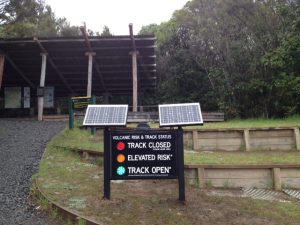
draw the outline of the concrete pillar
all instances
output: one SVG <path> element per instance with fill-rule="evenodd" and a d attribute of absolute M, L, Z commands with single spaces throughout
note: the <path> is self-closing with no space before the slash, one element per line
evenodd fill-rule
<path fill-rule="evenodd" d="M 137 51 L 133 51 L 135 52 L 132 52 L 132 68 L 133 84 L 133 112 L 137 112 L 138 100 L 138 92 L 137 75 Z"/>
<path fill-rule="evenodd" d="M 4 67 L 5 56 L 4 55 L 0 55 L 0 89 L 1 91 L 3 77 Z"/>
<path fill-rule="evenodd" d="M 87 91 L 87 97 L 91 97 L 92 93 L 92 77 L 93 61 L 93 55 L 94 57 L 95 53 L 89 53 L 91 52 L 87 53 L 88 59 L 88 76 Z"/>
<path fill-rule="evenodd" d="M 41 74 L 40 81 L 40 87 L 44 87 L 45 85 L 46 68 L 47 56 L 46 52 L 41 54 L 42 58 Z M 43 109 L 44 101 L 44 97 L 38 97 L 38 121 L 42 121 L 43 117 Z"/>

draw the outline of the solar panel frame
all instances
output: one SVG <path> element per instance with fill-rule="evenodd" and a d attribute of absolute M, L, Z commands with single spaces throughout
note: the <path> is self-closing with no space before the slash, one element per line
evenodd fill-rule
<path fill-rule="evenodd" d="M 83 123 L 83 126 L 97 127 L 118 126 L 126 126 L 127 122 L 128 109 L 128 105 L 88 105 L 85 115 Z M 120 114 L 120 109 L 122 109 Z"/>
<path fill-rule="evenodd" d="M 203 125 L 203 119 L 201 111 L 201 108 L 199 103 L 182 103 L 178 104 L 163 104 L 159 105 L 159 121 L 160 127 L 181 126 L 202 125 Z M 180 115 L 180 113 L 182 114 L 182 108 L 185 107 L 185 111 L 190 110 L 187 112 L 189 115 Z M 170 110 L 167 112 L 165 111 L 164 108 L 168 108 Z M 177 117 L 177 121 L 176 122 L 174 118 L 171 118 L 175 116 Z M 192 115 L 193 112 L 194 114 L 196 109 L 197 115 Z M 193 111 L 191 111 L 191 107 L 193 107 Z M 181 109 L 181 111 L 178 111 L 178 109 Z M 167 122 L 166 118 L 169 118 Z M 171 111 L 170 109 L 174 108 Z M 168 115 L 164 115 L 167 113 Z"/>

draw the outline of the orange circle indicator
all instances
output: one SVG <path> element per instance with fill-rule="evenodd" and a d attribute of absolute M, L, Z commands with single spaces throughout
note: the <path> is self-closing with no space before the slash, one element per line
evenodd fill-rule
<path fill-rule="evenodd" d="M 117 161 L 120 163 L 123 163 L 125 160 L 126 159 L 124 155 L 123 154 L 119 154 L 117 157 Z"/>

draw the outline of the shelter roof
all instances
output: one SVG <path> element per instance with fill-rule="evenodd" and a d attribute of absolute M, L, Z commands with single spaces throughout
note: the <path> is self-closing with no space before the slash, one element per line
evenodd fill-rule
<path fill-rule="evenodd" d="M 47 53 L 46 86 L 54 86 L 56 95 L 58 96 L 81 95 L 86 95 L 87 82 L 88 62 L 87 52 L 91 52 L 95 53 L 93 64 L 93 77 L 92 94 L 96 95 L 100 95 L 106 92 L 113 94 L 128 94 L 132 92 L 132 58 L 130 54 L 133 49 L 132 36 L 111 36 L 107 37 L 91 36 L 87 40 L 83 37 L 35 38 L 13 39 L 0 39 L 0 52 L 6 56 L 3 83 L 4 86 L 30 86 L 33 88 L 39 87 L 41 68 L 41 53 Z M 138 81 L 140 90 L 153 90 L 156 85 L 155 43 L 155 37 L 147 35 L 140 36 L 136 35 L 134 38 L 136 50 L 139 52 L 138 59 Z"/>

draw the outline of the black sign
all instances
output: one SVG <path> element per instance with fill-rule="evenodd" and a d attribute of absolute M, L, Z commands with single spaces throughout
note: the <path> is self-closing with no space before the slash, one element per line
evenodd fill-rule
<path fill-rule="evenodd" d="M 176 132 L 171 130 L 156 130 L 142 131 L 135 130 L 131 131 L 110 131 L 111 169 L 110 179 L 114 180 L 137 179 L 171 179 L 178 178 L 177 157 L 177 143 Z"/>
<path fill-rule="evenodd" d="M 87 108 L 88 105 L 92 103 L 92 98 L 90 97 L 73 97 L 72 100 L 72 105 L 73 109 L 83 109 Z"/>
<path fill-rule="evenodd" d="M 43 97 L 44 95 L 44 87 L 38 87 L 37 90 L 37 97 Z"/>

